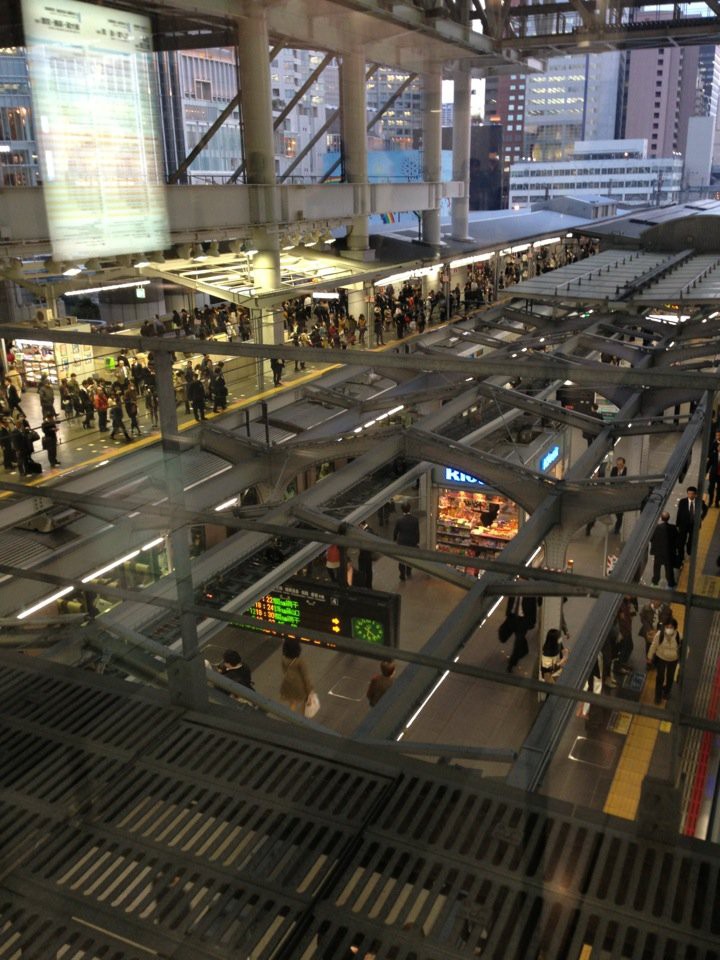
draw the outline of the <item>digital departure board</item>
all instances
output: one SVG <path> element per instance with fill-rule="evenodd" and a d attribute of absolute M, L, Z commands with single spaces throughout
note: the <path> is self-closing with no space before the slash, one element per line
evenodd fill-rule
<path fill-rule="evenodd" d="M 244 615 L 289 628 L 301 639 L 303 629 L 323 632 L 378 645 L 396 646 L 398 642 L 400 606 L 400 595 L 351 587 L 344 589 L 337 585 L 301 578 L 294 578 L 260 599 Z M 247 625 L 235 624 L 241 629 L 248 629 Z"/>

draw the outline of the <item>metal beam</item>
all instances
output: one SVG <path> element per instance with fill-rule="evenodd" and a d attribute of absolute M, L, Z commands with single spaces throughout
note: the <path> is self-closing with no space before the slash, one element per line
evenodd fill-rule
<path fill-rule="evenodd" d="M 602 26 L 595 16 L 591 8 L 592 4 L 588 4 L 583 0 L 570 0 L 570 3 L 574 9 L 580 16 L 586 28 L 593 30 L 598 30 Z M 553 7 L 549 6 L 549 12 L 553 12 Z"/>
<path fill-rule="evenodd" d="M 239 104 L 241 99 L 241 94 L 239 91 L 223 110 L 201 138 L 196 145 L 185 158 L 174 172 L 169 175 L 168 180 L 168 184 L 174 184 L 178 182 L 215 134 L 225 122 Z"/>
<path fill-rule="evenodd" d="M 533 512 L 538 506 L 557 486 L 559 481 L 518 464 L 476 449 L 469 445 L 419 428 L 410 428 L 404 432 L 406 456 L 433 461 L 434 463 L 451 465 L 486 480 L 492 487 L 504 493 L 529 512 Z"/>
<path fill-rule="evenodd" d="M 332 112 L 321 127 L 296 157 L 290 165 L 280 177 L 278 182 L 283 183 L 297 167 L 312 149 L 318 141 L 327 131 L 341 114 L 339 108 Z M 379 64 L 372 64 L 365 76 L 366 81 L 370 79 L 379 69 Z"/>
<path fill-rule="evenodd" d="M 293 96 L 273 122 L 273 130 L 277 130 L 292 110 L 316 81 L 335 56 L 333 53 L 328 53 Z M 245 167 L 245 161 L 244 159 L 228 180 L 229 183 L 234 183 L 243 174 Z M 270 59 L 275 59 L 272 53 Z"/>
<path fill-rule="evenodd" d="M 483 32 L 489 35 L 491 31 L 484 9 L 479 0 L 472 0 L 472 5 L 473 9 L 469 14 L 470 20 L 474 20 L 479 19 L 483 27 Z"/>
<path fill-rule="evenodd" d="M 528 357 L 519 365 L 517 359 L 501 357 L 443 357 L 401 352 L 403 345 L 385 351 L 361 350 L 329 351 L 328 363 L 379 369 L 398 369 L 438 372 L 447 371 L 459 373 L 466 377 L 503 376 L 514 380 L 519 376 L 524 380 L 554 380 L 561 376 L 572 379 L 575 383 L 597 387 L 599 370 L 604 386 L 617 385 L 622 387 L 651 388 L 665 387 L 677 390 L 679 380 L 688 390 L 699 392 L 717 389 L 718 375 L 681 371 L 626 368 L 592 362 L 583 363 L 562 358 L 551 359 L 536 356 Z M 280 357 L 286 360 L 308 360 L 308 349 L 289 346 L 213 341 L 213 353 L 225 356 L 263 358 Z M 184 337 L 169 339 L 128 334 L 122 344 L 131 350 L 196 352 L 199 340 Z M 86 333 L 50 328 L 42 330 L 42 340 L 66 343 L 89 343 L 117 348 L 117 336 L 107 333 Z M 27 337 L 30 327 L 3 323 L 0 327 L 0 336 L 12 339 Z"/>
<path fill-rule="evenodd" d="M 487 397 L 500 405 L 528 411 L 544 419 L 548 419 L 577 428 L 588 434 L 597 435 L 604 427 L 604 421 L 597 417 L 592 417 L 574 410 L 567 409 L 558 403 L 554 403 L 524 394 L 519 391 L 507 388 L 499 388 L 486 383 L 479 383 L 476 388 L 479 396 Z"/>
<path fill-rule="evenodd" d="M 172 174 L 168 178 L 168 184 L 176 184 L 193 162 L 224 123 L 241 101 L 241 90 L 236 94 L 219 115 L 200 140 Z M 269 60 L 273 60 L 285 44 L 274 44 L 269 53 Z M 237 170 L 228 182 L 234 182 L 237 177 Z"/>
<path fill-rule="evenodd" d="M 639 564 L 646 554 L 646 546 L 665 503 L 670 494 L 702 428 L 706 405 L 704 400 L 698 407 L 668 461 L 664 482 L 651 496 L 636 525 L 632 538 L 626 545 L 608 579 L 632 580 Z M 572 712 L 568 702 L 561 702 L 549 696 L 522 747 L 519 757 L 508 778 L 508 784 L 531 791 L 538 787 Z M 605 638 L 614 621 L 621 598 L 620 594 L 605 592 L 598 599 L 573 645 L 573 654 L 563 672 L 563 683 L 580 689 L 591 674 Z"/>

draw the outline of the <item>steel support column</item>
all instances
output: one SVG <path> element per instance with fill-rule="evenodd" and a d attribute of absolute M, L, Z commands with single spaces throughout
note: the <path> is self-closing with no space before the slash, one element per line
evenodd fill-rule
<path fill-rule="evenodd" d="M 276 131 L 298 103 L 316 81 L 325 69 L 334 58 L 334 54 L 327 54 L 274 120 L 273 123 L 273 130 Z M 239 167 L 235 170 L 228 182 L 236 182 L 245 170 L 245 160 L 243 160 Z M 270 63 L 274 58 L 278 48 L 274 48 L 270 55 Z"/>
<path fill-rule="evenodd" d="M 465 241 L 470 240 L 468 232 L 469 208 L 471 93 L 471 75 L 469 66 L 463 63 L 458 66 L 454 73 L 453 139 L 452 152 L 453 180 L 462 181 L 464 186 L 463 196 L 451 200 L 452 220 L 452 236 L 454 240 Z"/>
<path fill-rule="evenodd" d="M 268 52 L 269 44 L 266 15 L 264 9 L 253 6 L 248 15 L 241 23 L 238 30 L 238 42 L 241 96 L 245 147 L 246 181 L 252 190 L 250 201 L 250 218 L 257 225 L 252 229 L 251 240 L 255 252 L 252 266 L 254 290 L 259 294 L 279 289 L 281 282 L 278 236 L 259 224 L 274 224 L 278 221 L 274 141 L 272 118 L 272 93 Z M 266 309 L 258 316 L 257 342 L 272 344 L 278 340 L 272 309 Z M 258 387 L 262 390 L 262 373 L 258 378 Z"/>
<path fill-rule="evenodd" d="M 181 655 L 167 666 L 170 697 L 173 702 L 192 709 L 203 709 L 207 706 L 208 694 L 203 657 L 199 650 L 196 616 L 187 609 L 194 603 L 194 596 L 187 527 L 182 525 L 171 530 L 169 536 L 170 550 L 179 610 Z M 155 354 L 156 382 L 159 405 L 159 420 L 163 453 L 163 462 L 168 498 L 171 503 L 184 507 L 184 485 L 178 448 L 178 424 L 171 355 L 169 350 L 157 350 Z"/>
<path fill-rule="evenodd" d="M 340 70 L 340 91 L 343 169 L 346 182 L 356 185 L 354 206 L 359 215 L 353 217 L 348 236 L 348 254 L 364 257 L 369 247 L 368 218 L 369 205 L 367 147 L 367 94 L 365 76 L 365 59 L 361 49 L 356 49 L 343 54 Z"/>
<path fill-rule="evenodd" d="M 423 77 L 424 90 L 423 103 L 423 180 L 437 185 L 441 179 L 441 122 L 442 76 L 440 68 L 432 64 Z M 422 236 L 425 243 L 435 246 L 439 245 L 441 238 L 439 200 L 436 199 L 436 207 L 422 212 Z"/>
<path fill-rule="evenodd" d="M 382 105 L 366 125 L 368 134 L 378 121 L 405 91 L 417 77 L 417 74 L 411 73 Z M 340 166 L 342 162 L 342 158 L 338 158 L 330 168 L 323 176 L 320 182 L 326 182 Z"/>
<path fill-rule="evenodd" d="M 296 157 L 293 161 L 279 178 L 280 183 L 285 182 L 292 173 L 320 139 L 330 128 L 335 122 L 340 115 L 340 109 L 334 111 L 327 117 L 326 121 Z M 378 71 L 378 65 L 375 64 L 370 67 L 365 75 L 366 82 Z"/>

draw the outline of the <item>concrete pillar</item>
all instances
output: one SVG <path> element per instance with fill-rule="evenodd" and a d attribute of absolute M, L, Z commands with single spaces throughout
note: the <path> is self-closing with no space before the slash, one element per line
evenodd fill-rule
<path fill-rule="evenodd" d="M 238 37 L 239 68 L 247 184 L 251 186 L 250 203 L 250 216 L 254 225 L 250 238 L 251 247 L 255 252 L 252 256 L 253 289 L 259 294 L 280 288 L 281 282 L 279 242 L 276 230 L 278 207 L 275 171 L 275 158 L 268 32 L 265 11 L 258 5 L 248 5 L 249 15 L 239 22 Z M 276 342 L 276 328 L 271 315 L 262 318 L 256 337 L 259 342 Z M 259 364 L 258 388 L 262 390 L 263 380 Z"/>
<path fill-rule="evenodd" d="M 439 184 L 441 178 L 441 120 L 442 78 L 440 66 L 432 65 L 423 77 L 423 181 Z M 422 211 L 422 224 L 423 242 L 437 246 L 441 241 L 440 223 L 440 211 L 439 205 L 433 209 Z"/>
<path fill-rule="evenodd" d="M 576 427 L 567 427 L 565 443 L 566 459 L 565 470 L 569 469 L 587 450 L 588 444 L 580 429 Z"/>
<path fill-rule="evenodd" d="M 442 285 L 440 279 L 441 266 L 439 263 L 432 273 L 423 275 L 421 279 L 421 284 L 423 297 L 427 297 L 428 293 L 432 290 L 436 292 L 441 291 Z"/>
<path fill-rule="evenodd" d="M 364 53 L 359 49 L 343 54 L 340 69 L 340 99 L 343 163 L 346 182 L 359 185 L 354 192 L 355 205 L 360 214 L 354 217 L 348 236 L 348 254 L 355 257 L 362 256 L 369 248 L 369 238 L 367 212 L 368 208 L 367 113 L 367 103 Z"/>
<path fill-rule="evenodd" d="M 470 239 L 468 232 L 469 208 L 470 136 L 471 112 L 471 76 L 468 64 L 460 64 L 454 74 L 453 142 L 452 165 L 453 180 L 464 182 L 464 193 L 462 197 L 452 199 L 452 238 L 461 241 Z"/>
<path fill-rule="evenodd" d="M 356 322 L 361 314 L 365 315 L 366 320 L 372 319 L 372 310 L 371 306 L 367 301 L 369 294 L 362 283 L 359 283 L 347 288 L 348 296 L 348 314 L 354 316 Z"/>
<path fill-rule="evenodd" d="M 206 708 L 208 697 L 204 660 L 199 649 L 195 614 L 183 609 L 194 603 L 194 595 L 187 528 L 182 525 L 171 530 L 169 536 L 170 553 L 176 588 L 177 601 L 180 608 L 180 634 L 182 645 L 182 656 L 176 660 L 168 662 L 168 680 L 171 702 L 195 710 Z M 184 485 L 178 448 L 178 425 L 171 356 L 169 350 L 155 350 L 156 385 L 159 403 L 159 420 L 166 488 L 169 502 L 183 510 L 184 504 Z"/>
<path fill-rule="evenodd" d="M 247 5 L 248 15 L 239 22 L 238 43 L 241 104 L 244 138 L 246 183 L 251 184 L 275 186 L 274 141 L 268 31 L 265 13 L 260 4 Z"/>

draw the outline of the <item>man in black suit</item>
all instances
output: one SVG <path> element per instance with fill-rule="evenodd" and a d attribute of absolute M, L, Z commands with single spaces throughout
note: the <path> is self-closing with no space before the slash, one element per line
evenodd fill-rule
<path fill-rule="evenodd" d="M 687 488 L 687 496 L 679 500 L 676 519 L 679 542 L 678 552 L 680 562 L 684 559 L 685 552 L 690 555 L 692 548 L 692 539 L 695 520 L 695 511 L 700 508 L 701 514 L 701 522 L 705 516 L 708 508 L 704 501 L 697 501 L 697 487 L 691 486 Z"/>
<path fill-rule="evenodd" d="M 396 520 L 392 539 L 400 545 L 418 547 L 420 539 L 419 519 L 410 513 L 410 502 L 404 501 L 401 508 L 401 516 Z M 412 576 L 412 570 L 410 565 L 399 561 L 399 574 L 401 582 Z"/>
<path fill-rule="evenodd" d="M 618 457 L 615 464 L 611 469 L 610 474 L 611 477 L 623 477 L 627 476 L 627 469 L 625 459 L 621 457 Z M 616 513 L 616 520 L 614 530 L 614 534 L 620 534 L 621 530 L 623 513 Z"/>
<path fill-rule="evenodd" d="M 664 565 L 668 587 L 674 588 L 675 584 L 674 568 L 677 562 L 678 552 L 678 535 L 676 526 L 670 523 L 670 515 L 667 511 L 663 511 L 660 520 L 653 533 L 650 542 L 651 553 L 654 559 L 652 581 L 653 585 L 658 585 L 661 569 Z"/>
<path fill-rule="evenodd" d="M 514 643 L 507 666 L 507 672 L 511 672 L 517 664 L 529 651 L 526 635 L 528 631 L 534 627 L 537 621 L 537 599 L 532 596 L 510 596 L 507 600 L 505 619 L 499 628 L 499 641 L 504 644 L 514 634 Z"/>

